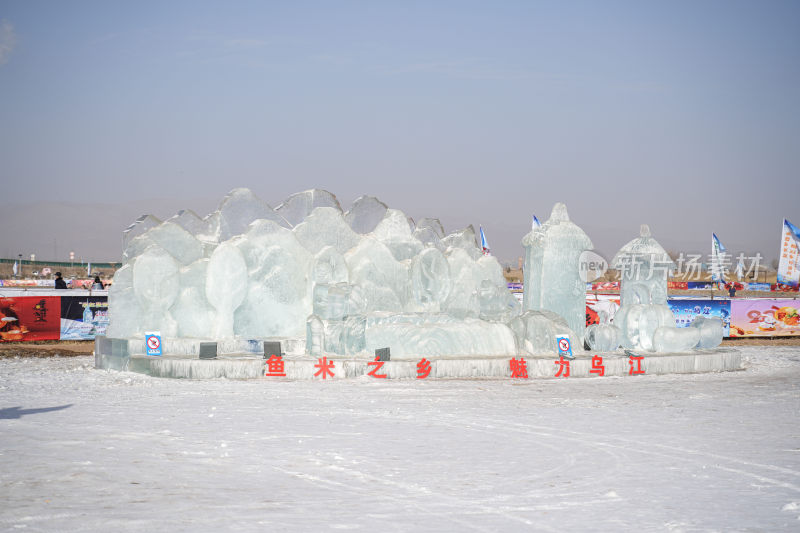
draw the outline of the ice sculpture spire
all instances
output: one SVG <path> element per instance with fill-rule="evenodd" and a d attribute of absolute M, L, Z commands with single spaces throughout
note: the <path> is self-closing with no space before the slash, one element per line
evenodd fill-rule
<path fill-rule="evenodd" d="M 566 206 L 562 203 L 555 203 L 549 219 L 539 227 L 535 228 L 523 238 L 522 245 L 526 248 L 525 262 L 523 310 L 543 309 L 552 311 L 562 316 L 570 327 L 582 341 L 585 328 L 585 282 L 581 280 L 579 273 L 579 259 L 582 252 L 593 248 L 592 242 L 582 229 L 570 221 Z"/>

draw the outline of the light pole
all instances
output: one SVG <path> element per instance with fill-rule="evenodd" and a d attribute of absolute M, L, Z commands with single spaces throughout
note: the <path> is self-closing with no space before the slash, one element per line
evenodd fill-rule
<path fill-rule="evenodd" d="M 75 255 L 74 251 L 70 251 L 69 255 L 71 264 L 71 269 L 75 268 L 74 267 L 74 259 Z"/>
<path fill-rule="evenodd" d="M 19 262 L 19 266 L 17 276 L 18 279 L 22 277 L 22 254 L 18 254 Z"/>

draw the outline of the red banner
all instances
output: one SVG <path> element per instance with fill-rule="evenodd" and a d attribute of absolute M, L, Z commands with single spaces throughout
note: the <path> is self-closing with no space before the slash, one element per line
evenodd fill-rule
<path fill-rule="evenodd" d="M 596 282 L 592 283 L 592 290 L 597 291 L 597 290 L 614 291 L 618 291 L 620 288 L 620 283 L 615 281 L 606 281 L 604 282 Z"/>
<path fill-rule="evenodd" d="M 0 298 L 0 341 L 17 341 L 56 340 L 60 339 L 61 308 L 60 297 L 55 296 L 31 297 L 8 297 Z"/>
<path fill-rule="evenodd" d="M 793 287 L 788 285 L 775 283 L 777 284 L 771 284 L 770 289 L 773 292 L 798 292 L 798 287 Z"/>

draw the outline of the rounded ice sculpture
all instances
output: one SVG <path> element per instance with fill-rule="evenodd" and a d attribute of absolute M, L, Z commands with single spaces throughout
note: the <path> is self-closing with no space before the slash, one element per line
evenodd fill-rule
<path fill-rule="evenodd" d="M 700 340 L 700 329 L 691 327 L 683 328 L 663 326 L 656 329 L 653 335 L 653 351 L 660 352 L 685 352 L 694 349 Z"/>
<path fill-rule="evenodd" d="M 724 329 L 722 319 L 715 317 L 707 317 L 697 316 L 691 324 L 691 327 L 699 329 L 700 333 L 700 339 L 697 348 L 714 348 L 720 345 L 724 334 Z"/>
<path fill-rule="evenodd" d="M 590 349 L 602 352 L 607 352 L 616 350 L 620 344 L 620 332 L 619 328 L 611 324 L 592 324 L 586 328 L 585 339 Z"/>

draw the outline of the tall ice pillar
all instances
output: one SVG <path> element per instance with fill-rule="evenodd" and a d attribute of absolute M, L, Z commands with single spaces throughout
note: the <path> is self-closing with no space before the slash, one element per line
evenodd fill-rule
<path fill-rule="evenodd" d="M 592 242 L 582 229 L 569 220 L 566 206 L 562 203 L 557 203 L 553 208 L 550 218 L 523 238 L 522 244 L 525 249 L 523 310 L 549 310 L 561 315 L 582 341 L 585 330 L 586 283 L 580 278 L 579 265 L 580 255 L 585 251 L 593 248 Z"/>

